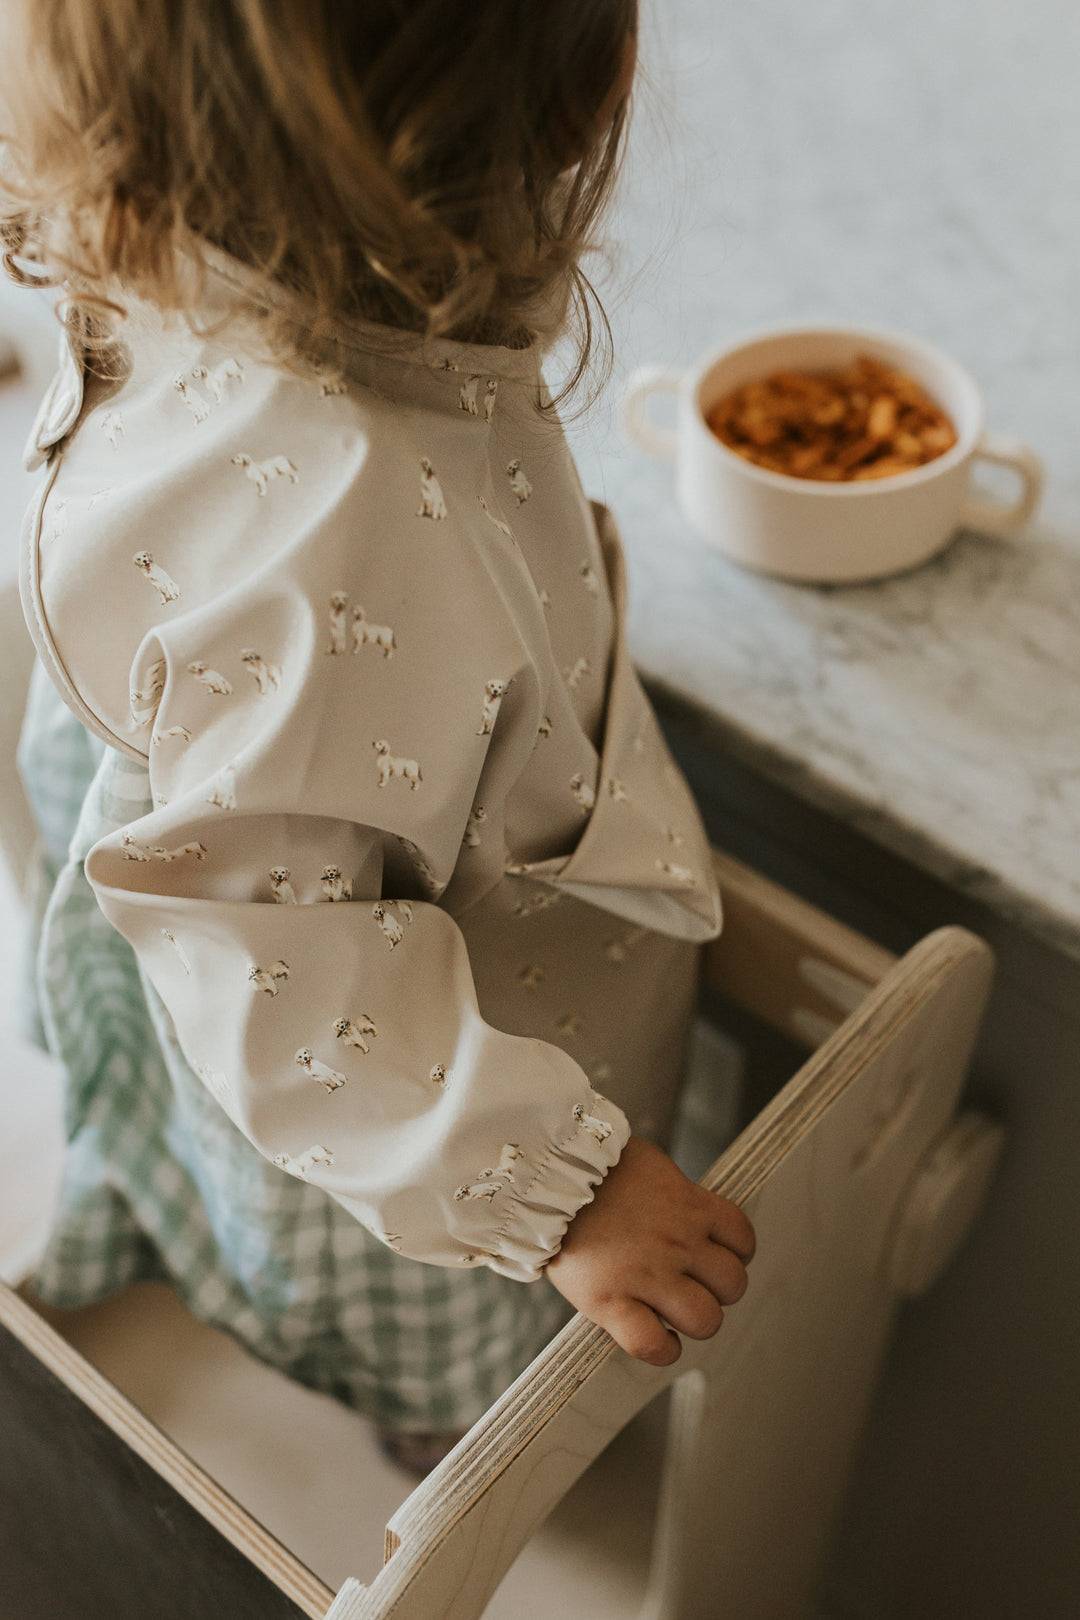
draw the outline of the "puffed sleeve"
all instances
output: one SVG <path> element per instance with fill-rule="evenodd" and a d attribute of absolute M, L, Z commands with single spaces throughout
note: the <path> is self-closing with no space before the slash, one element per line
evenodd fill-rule
<path fill-rule="evenodd" d="M 526 764 L 547 699 L 535 660 L 484 567 L 444 524 L 429 521 L 430 566 L 417 569 L 350 534 L 342 542 L 342 513 L 320 513 L 321 531 L 270 547 L 244 579 L 187 607 L 180 573 L 154 580 L 166 606 L 131 662 L 131 726 L 145 738 L 155 809 L 94 845 L 85 867 L 103 911 L 133 947 L 172 1017 L 181 1049 L 229 1116 L 267 1160 L 322 1187 L 377 1236 L 405 1255 L 440 1265 L 486 1263 L 507 1276 L 530 1281 L 558 1248 L 567 1224 L 617 1159 L 630 1131 L 620 1110 L 593 1090 L 583 1070 L 556 1045 L 495 1030 L 480 1015 L 467 950 L 446 895 L 476 796 L 497 805 Z"/>

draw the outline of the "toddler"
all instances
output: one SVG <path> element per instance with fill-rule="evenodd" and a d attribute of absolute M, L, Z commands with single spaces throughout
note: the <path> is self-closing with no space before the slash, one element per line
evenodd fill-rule
<path fill-rule="evenodd" d="M 21 548 L 24 606 L 39 656 L 19 757 L 50 857 L 36 961 L 44 1032 L 68 1068 L 68 1151 L 60 1211 L 34 1286 L 53 1305 L 78 1306 L 144 1276 L 170 1278 L 198 1316 L 232 1332 L 258 1356 L 373 1415 L 387 1437 L 454 1433 L 473 1421 L 565 1319 L 568 1300 L 646 1362 L 675 1360 L 680 1332 L 707 1338 L 745 1287 L 754 1234 L 735 1205 L 690 1183 L 664 1153 L 695 995 L 701 943 L 717 935 L 721 913 L 700 818 L 636 677 L 625 646 L 623 559 L 610 515 L 584 498 L 539 364 L 556 334 L 578 331 L 581 376 L 595 329 L 579 264 L 615 174 L 636 52 L 635 0 L 188 0 L 56 0 L 8 8 L 4 263 L 17 280 L 62 286 L 61 367 L 31 433 L 30 463 L 43 469 Z"/>

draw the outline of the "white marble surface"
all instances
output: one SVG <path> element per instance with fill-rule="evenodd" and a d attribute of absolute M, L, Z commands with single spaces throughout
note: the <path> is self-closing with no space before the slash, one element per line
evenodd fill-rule
<path fill-rule="evenodd" d="M 741 759 L 1073 954 L 1080 954 L 1080 465 L 1076 452 L 1080 303 L 1080 94 L 1080 13 L 1070 0 L 907 0 L 758 0 L 750 7 L 718 7 L 713 0 L 652 0 L 641 46 L 651 82 L 640 102 L 622 202 L 613 223 L 618 252 L 603 284 L 619 352 L 615 379 L 600 408 L 573 430 L 586 487 L 614 506 L 630 554 L 633 653 L 644 671 L 709 711 Z M 1048 466 L 1043 508 L 1024 533 L 1006 541 L 962 532 L 939 558 L 911 574 L 868 587 L 802 587 L 743 573 L 699 541 L 674 507 L 671 471 L 628 448 L 613 423 L 619 379 L 639 362 L 683 362 L 762 326 L 802 321 L 858 321 L 921 335 L 952 352 L 972 371 L 987 399 L 989 428 L 1032 443 Z M 979 478 L 977 492 L 1012 495 L 1006 475 Z"/>

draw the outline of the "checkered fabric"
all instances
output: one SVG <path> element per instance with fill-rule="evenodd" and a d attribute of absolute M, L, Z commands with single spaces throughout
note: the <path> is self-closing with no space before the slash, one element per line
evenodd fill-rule
<path fill-rule="evenodd" d="M 32 1287 L 59 1308 L 82 1306 L 143 1278 L 166 1278 L 176 1286 L 195 1315 L 236 1336 L 251 1352 L 298 1380 L 401 1430 L 446 1429 L 470 1425 L 510 1383 L 571 1314 L 549 1283 L 521 1284 L 487 1270 L 449 1271 L 401 1257 L 374 1238 L 326 1194 L 267 1163 L 228 1119 L 183 1058 L 167 1012 L 127 944 L 102 915 L 83 872 L 83 858 L 96 839 L 152 809 L 148 775 L 142 766 L 98 742 L 68 710 L 39 666 L 35 673 L 19 753 L 19 766 L 43 833 L 34 985 L 46 1044 L 66 1065 L 68 1147 L 58 1215 Z"/>

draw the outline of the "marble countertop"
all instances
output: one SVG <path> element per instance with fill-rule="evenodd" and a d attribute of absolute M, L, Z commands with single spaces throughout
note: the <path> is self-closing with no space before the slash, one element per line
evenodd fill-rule
<path fill-rule="evenodd" d="M 643 673 L 709 713 L 716 731 L 744 762 L 1071 954 L 1080 956 L 1080 458 L 1076 453 L 1080 304 L 1080 101 L 1075 91 L 1080 14 L 1067 0 L 1031 0 L 1023 9 L 988 0 L 912 0 L 902 9 L 878 0 L 758 0 L 749 8 L 718 8 L 709 0 L 658 0 L 647 13 L 641 51 L 650 78 L 639 103 L 623 196 L 612 224 L 617 253 L 601 285 L 615 335 L 617 373 L 600 405 L 570 427 L 586 487 L 614 507 L 631 569 L 631 649 Z M 839 319 L 919 334 L 956 355 L 976 377 L 988 404 L 988 427 L 1034 445 L 1047 465 L 1042 509 L 1023 532 L 1006 540 L 962 531 L 939 557 L 912 573 L 868 586 L 797 586 L 743 572 L 696 537 L 674 504 L 672 472 L 627 446 L 614 421 L 620 380 L 638 363 L 657 360 L 681 364 L 759 327 Z M 1012 496 L 1008 474 L 979 474 L 974 492 Z"/>

